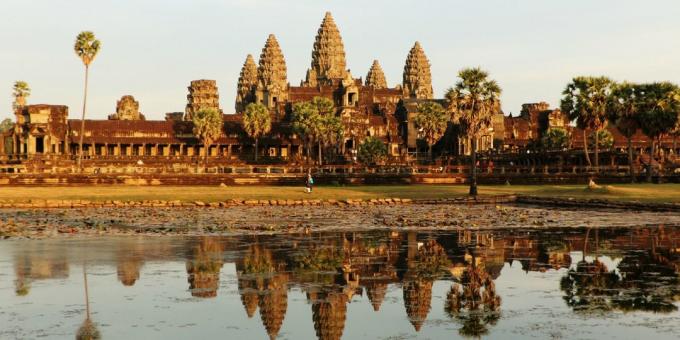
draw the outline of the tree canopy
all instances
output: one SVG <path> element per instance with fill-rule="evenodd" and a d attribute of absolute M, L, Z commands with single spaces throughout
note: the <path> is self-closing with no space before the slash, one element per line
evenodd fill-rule
<path fill-rule="evenodd" d="M 360 162 L 366 165 L 376 164 L 385 158 L 388 152 L 387 147 L 382 141 L 377 138 L 373 137 L 367 137 L 364 141 L 359 147 L 357 157 Z"/>
<path fill-rule="evenodd" d="M 218 110 L 211 108 L 202 108 L 192 114 L 193 130 L 194 135 L 201 139 L 205 148 L 205 155 L 207 160 L 209 146 L 221 135 L 223 128 L 223 119 L 222 115 Z"/>
<path fill-rule="evenodd" d="M 449 118 L 444 109 L 440 104 L 433 102 L 425 102 L 418 105 L 418 112 L 414 118 L 414 124 L 420 131 L 423 138 L 431 149 L 432 145 L 436 143 L 442 136 L 446 129 Z"/>
<path fill-rule="evenodd" d="M 83 31 L 77 35 L 76 40 L 74 46 L 74 50 L 76 54 L 82 61 L 87 68 L 95 58 L 101 48 L 101 44 L 99 40 L 95 36 L 93 32 L 89 31 Z"/>
<path fill-rule="evenodd" d="M 565 129 L 561 128 L 549 128 L 544 134 L 541 139 L 541 143 L 543 147 L 547 150 L 563 150 L 569 147 L 570 143 L 570 138 L 569 134 Z"/>

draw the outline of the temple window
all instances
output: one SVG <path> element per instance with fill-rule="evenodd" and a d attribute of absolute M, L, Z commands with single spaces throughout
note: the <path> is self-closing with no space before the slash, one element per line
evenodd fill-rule
<path fill-rule="evenodd" d="M 352 92 L 348 93 L 348 105 L 351 106 L 355 105 L 356 97 L 356 93 Z"/>

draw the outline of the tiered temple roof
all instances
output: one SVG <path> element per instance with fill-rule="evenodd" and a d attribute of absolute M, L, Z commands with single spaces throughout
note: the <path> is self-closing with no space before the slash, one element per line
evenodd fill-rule
<path fill-rule="evenodd" d="M 214 109 L 220 112 L 218 88 L 215 80 L 207 80 L 203 79 L 201 80 L 197 80 L 191 81 L 190 85 L 188 88 L 187 103 L 185 111 L 186 119 L 191 119 L 192 114 L 202 109 Z"/>
<path fill-rule="evenodd" d="M 259 87 L 263 89 L 275 89 L 284 90 L 287 86 L 287 70 L 284 57 L 276 37 L 272 34 L 270 34 L 262 50 L 259 61 L 259 65 L 257 70 L 258 74 Z"/>
<path fill-rule="evenodd" d="M 344 79 L 347 73 L 344 46 L 338 29 L 330 12 L 326 12 L 325 16 L 318 31 L 313 48 L 312 55 L 311 69 L 307 72 L 307 82 L 309 86 L 316 86 L 317 83 L 328 84 L 331 79 Z"/>
<path fill-rule="evenodd" d="M 430 65 L 430 64 L 419 42 L 416 42 L 409 53 L 404 67 L 403 78 L 403 86 L 404 96 L 408 98 L 425 99 L 433 99 L 433 94 Z"/>
<path fill-rule="evenodd" d="M 366 86 L 370 86 L 374 88 L 379 89 L 387 88 L 387 84 L 385 76 L 383 71 L 378 61 L 379 60 L 374 60 L 372 65 L 366 77 L 365 84 Z"/>
<path fill-rule="evenodd" d="M 254 91 L 257 86 L 258 78 L 258 69 L 251 54 L 248 54 L 240 73 L 237 86 L 236 107 L 235 106 L 236 112 L 243 112 L 246 105 L 255 101 L 254 95 Z"/>

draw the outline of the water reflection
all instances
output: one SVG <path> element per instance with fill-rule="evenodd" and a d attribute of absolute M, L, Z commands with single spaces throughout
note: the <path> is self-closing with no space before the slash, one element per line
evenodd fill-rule
<path fill-rule="evenodd" d="M 460 336 L 477 337 L 493 333 L 498 322 L 504 318 L 505 300 L 495 284 L 504 269 L 517 264 L 527 273 L 562 270 L 561 279 L 555 285 L 568 308 L 577 313 L 606 315 L 615 311 L 668 313 L 677 312 L 680 295 L 679 265 L 680 228 L 656 227 L 633 229 L 507 230 L 444 232 L 405 232 L 381 231 L 346 233 L 311 233 L 262 236 L 179 238 L 147 240 L 124 238 L 106 240 L 106 245 L 79 243 L 80 251 L 73 254 L 73 246 L 48 246 L 61 241 L 21 243 L 13 253 L 15 295 L 25 299 L 32 294 L 32 283 L 48 280 L 68 278 L 70 262 L 86 258 L 100 266 L 110 265 L 123 287 L 133 287 L 145 279 L 145 264 L 179 261 L 185 264 L 187 295 L 199 300 L 213 300 L 223 294 L 238 294 L 245 315 L 252 319 L 257 312 L 267 336 L 272 339 L 279 337 L 286 322 L 291 290 L 300 291 L 308 303 L 315 334 L 320 339 L 341 339 L 349 326 L 348 307 L 351 302 L 366 301 L 374 314 L 379 312 L 391 290 L 400 289 L 403 322 L 409 322 L 416 333 L 427 327 L 441 327 L 435 323 L 428 323 L 433 312 L 433 294 L 443 301 L 443 312 Z M 90 317 L 88 298 L 86 318 L 77 334 L 77 339 L 94 339 L 100 336 Z M 224 282 L 224 264 L 234 264 L 236 281 Z M 437 282 L 446 284 L 442 294 L 433 288 Z M 83 289 L 87 291 L 87 276 L 85 272 Z"/>

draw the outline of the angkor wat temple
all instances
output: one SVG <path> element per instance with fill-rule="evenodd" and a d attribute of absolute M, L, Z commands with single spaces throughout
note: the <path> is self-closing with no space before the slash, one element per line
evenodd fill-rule
<path fill-rule="evenodd" d="M 303 143 L 291 130 L 292 104 L 320 97 L 331 99 L 343 124 L 344 136 L 335 148 L 333 164 L 345 164 L 354 162 L 358 146 L 369 136 L 376 137 L 387 145 L 389 164 L 408 164 L 425 156 L 427 147 L 413 123 L 420 102 L 433 101 L 446 105 L 446 100 L 434 98 L 430 63 L 421 44 L 416 41 L 406 56 L 401 83 L 390 88 L 379 62 L 374 60 L 365 78 L 357 78 L 347 69 L 343 40 L 331 14 L 326 13 L 314 41 L 311 64 L 299 86 L 292 86 L 289 80 L 284 55 L 275 36 L 269 35 L 257 61 L 248 53 L 238 79 L 235 113 L 223 114 L 224 126 L 221 136 L 207 150 L 193 133 L 191 115 L 200 108 L 213 108 L 221 111 L 217 83 L 213 80 L 194 80 L 189 84 L 185 111 L 166 113 L 165 120 L 147 120 L 139 110 L 139 103 L 130 95 L 123 96 L 116 105 L 116 112 L 104 120 L 86 120 L 83 146 L 85 172 L 96 172 L 99 167 L 105 169 L 140 165 L 190 169 L 200 155 L 207 154 L 211 165 L 246 163 L 252 161 L 254 140 L 244 133 L 242 125 L 243 112 L 246 105 L 255 102 L 264 104 L 269 108 L 272 119 L 272 130 L 260 140 L 261 162 L 291 164 L 304 162 Z M 26 105 L 19 103 L 15 106 L 16 126 L 4 133 L 1 143 L 2 161 L 20 171 L 23 165 L 32 163 L 31 169 L 73 169 L 78 147 L 81 120 L 69 118 L 69 108 L 61 105 Z M 485 152 L 520 154 L 535 144 L 548 129 L 561 126 L 575 136 L 582 135 L 558 109 L 551 109 L 546 102 L 523 105 L 520 116 L 511 117 L 497 111 L 491 125 L 477 143 L 478 151 Z M 447 159 L 468 155 L 471 151 L 469 138 L 459 133 L 457 125 L 451 122 L 446 132 L 434 146 L 435 154 Z M 614 138 L 613 151 L 627 149 L 627 140 L 613 127 L 608 127 Z M 648 145 L 648 138 L 640 132 L 633 139 L 633 147 L 642 152 Z M 669 137 L 661 141 L 661 147 L 669 153 L 675 144 Z M 578 149 L 584 141 L 574 136 L 571 148 Z"/>

